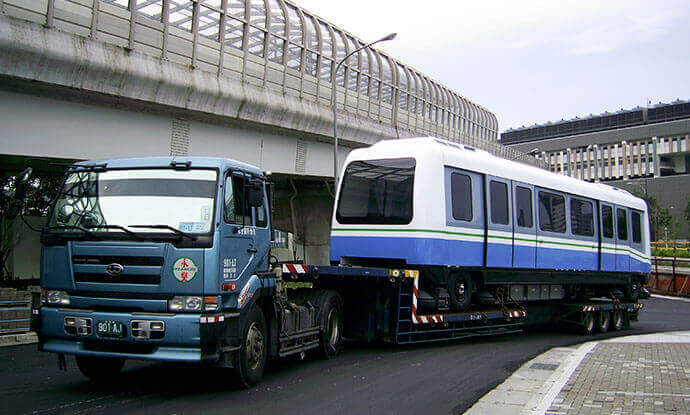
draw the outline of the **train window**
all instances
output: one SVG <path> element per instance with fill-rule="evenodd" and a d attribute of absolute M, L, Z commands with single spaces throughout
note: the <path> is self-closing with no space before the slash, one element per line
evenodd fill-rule
<path fill-rule="evenodd" d="M 632 227 L 632 239 L 634 243 L 641 243 L 641 217 L 639 212 L 632 211 L 631 215 Z"/>
<path fill-rule="evenodd" d="M 589 236 L 593 236 L 594 234 L 593 204 L 591 202 L 579 199 L 573 198 L 572 197 L 570 206 L 571 208 L 571 227 L 573 235 Z"/>
<path fill-rule="evenodd" d="M 628 240 L 627 217 L 627 213 L 625 209 L 617 209 L 617 216 L 618 238 L 620 240 Z"/>
<path fill-rule="evenodd" d="M 533 227 L 532 194 L 531 190 L 528 188 L 517 186 L 516 189 L 516 197 L 517 211 L 518 215 L 517 222 L 518 226 L 530 228 Z"/>
<path fill-rule="evenodd" d="M 472 192 L 471 179 L 468 175 L 457 173 L 451 173 L 451 189 L 453 218 L 457 220 L 472 221 L 473 216 L 472 207 Z"/>
<path fill-rule="evenodd" d="M 344 173 L 336 215 L 337 219 L 340 223 L 353 224 L 408 224 L 412 219 L 414 170 L 416 164 L 414 158 L 401 158 L 399 159 L 389 159 L 358 161 L 354 161 L 348 165 Z"/>
<path fill-rule="evenodd" d="M 495 181 L 491 181 L 490 184 L 491 212 L 491 222 L 497 224 L 502 224 L 507 225 L 509 221 L 508 192 L 506 183 Z"/>
<path fill-rule="evenodd" d="M 540 229 L 543 231 L 548 231 L 552 232 L 565 233 L 566 229 L 565 199 L 563 196 L 551 193 L 540 191 L 539 194 L 539 217 Z"/>
<path fill-rule="evenodd" d="M 602 218 L 603 237 L 608 238 L 613 238 L 613 209 L 609 206 L 604 205 L 601 212 Z"/>

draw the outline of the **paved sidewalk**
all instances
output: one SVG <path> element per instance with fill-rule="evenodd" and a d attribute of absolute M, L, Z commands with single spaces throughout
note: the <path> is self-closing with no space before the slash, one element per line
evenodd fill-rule
<path fill-rule="evenodd" d="M 644 335 L 630 336 L 588 343 L 568 348 L 554 348 L 528 362 L 502 384 L 479 400 L 466 414 L 470 415 L 487 414 L 537 414 L 560 415 L 623 414 L 639 415 L 656 414 L 690 414 L 690 331 Z"/>
<path fill-rule="evenodd" d="M 35 332 L 28 332 L 28 333 L 0 335 L 0 347 L 17 345 L 37 343 L 38 339 Z"/>

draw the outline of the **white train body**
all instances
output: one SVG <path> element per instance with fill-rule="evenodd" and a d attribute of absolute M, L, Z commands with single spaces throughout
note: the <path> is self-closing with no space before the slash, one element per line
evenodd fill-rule
<path fill-rule="evenodd" d="M 346 160 L 332 220 L 331 262 L 373 264 L 379 261 L 395 260 L 407 266 L 434 267 L 456 267 L 486 270 L 556 270 L 636 274 L 650 273 L 650 232 L 646 203 L 626 191 L 602 184 L 586 182 L 494 156 L 484 151 L 434 138 L 414 138 L 382 141 L 370 147 L 352 151 Z"/>

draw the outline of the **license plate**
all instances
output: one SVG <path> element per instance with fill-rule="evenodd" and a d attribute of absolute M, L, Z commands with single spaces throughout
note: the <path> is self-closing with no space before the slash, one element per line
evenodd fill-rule
<path fill-rule="evenodd" d="M 124 324 L 118 321 L 108 320 L 103 321 L 98 321 L 96 329 L 97 335 L 103 337 L 124 337 Z"/>

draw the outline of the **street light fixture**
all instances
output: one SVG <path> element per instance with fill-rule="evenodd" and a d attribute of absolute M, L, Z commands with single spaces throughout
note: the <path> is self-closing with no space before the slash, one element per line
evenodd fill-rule
<path fill-rule="evenodd" d="M 397 35 L 397 33 L 391 33 L 391 34 L 369 43 L 354 50 L 348 54 L 341 60 L 337 64 L 332 76 L 332 88 L 331 101 L 333 113 L 333 127 L 334 149 L 333 155 L 334 169 L 334 185 L 337 190 L 338 180 L 338 147 L 337 124 L 336 89 L 337 91 L 336 79 L 337 73 L 340 67 L 349 57 L 358 52 L 369 48 L 377 43 L 393 40 Z"/>

